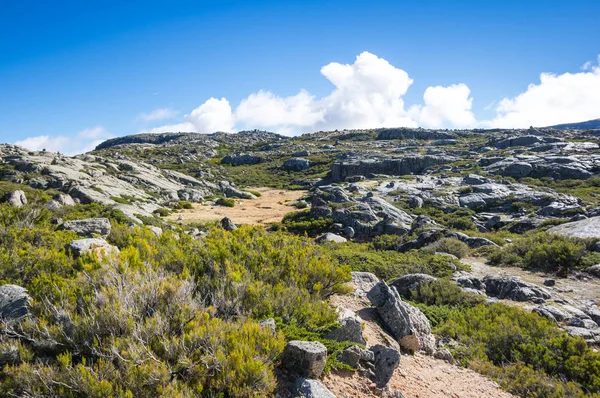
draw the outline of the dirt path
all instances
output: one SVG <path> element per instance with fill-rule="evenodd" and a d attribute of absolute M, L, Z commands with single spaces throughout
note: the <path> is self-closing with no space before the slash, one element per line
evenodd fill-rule
<path fill-rule="evenodd" d="M 494 381 L 472 370 L 453 365 L 445 361 L 421 354 L 402 355 L 400 365 L 396 370 L 389 384 L 390 390 L 398 390 L 407 398 L 514 398 L 515 396 L 502 390 Z M 350 296 L 334 296 L 331 301 L 332 305 L 354 310 L 365 323 L 363 334 L 367 340 L 367 346 L 382 344 L 398 348 L 396 342 L 379 325 L 376 320 L 378 315 L 365 298 Z M 380 397 L 371 382 L 356 373 L 340 372 L 332 372 L 322 380 L 323 384 L 339 398 L 351 397 L 362 398 L 371 398 Z"/>
<path fill-rule="evenodd" d="M 185 223 L 216 221 L 228 216 L 235 224 L 265 224 L 273 222 L 279 222 L 285 214 L 295 211 L 294 207 L 289 206 L 290 203 L 298 199 L 304 195 L 307 191 L 297 191 L 283 190 L 267 188 L 257 188 L 252 190 L 260 192 L 262 196 L 252 200 L 240 199 L 236 199 L 235 207 L 231 208 L 222 206 L 195 204 L 193 209 L 179 211 L 169 216 L 168 219 Z"/>
<path fill-rule="evenodd" d="M 471 266 L 473 275 L 479 278 L 483 278 L 487 275 L 512 275 L 520 277 L 524 281 L 538 285 L 548 290 L 554 298 L 562 299 L 573 304 L 583 304 L 589 301 L 594 301 L 600 304 L 600 279 L 590 278 L 584 280 L 580 280 L 573 277 L 561 278 L 554 275 L 538 272 L 533 272 L 514 267 L 501 267 L 491 266 L 485 263 L 486 259 L 469 257 L 461 259 L 462 262 Z M 554 279 L 557 285 L 553 287 L 547 287 L 542 284 L 547 279 Z"/>

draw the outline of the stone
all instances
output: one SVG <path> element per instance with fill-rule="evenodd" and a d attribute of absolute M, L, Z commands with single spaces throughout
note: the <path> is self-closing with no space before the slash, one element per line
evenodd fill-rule
<path fill-rule="evenodd" d="M 412 351 L 418 351 L 422 350 L 430 355 L 434 352 L 435 344 L 435 339 L 431 332 L 431 327 L 429 322 L 425 315 L 418 309 L 407 303 L 402 301 L 395 288 L 389 286 L 383 281 L 378 283 L 368 292 L 367 297 L 376 308 L 386 327 L 397 340 L 402 348 Z"/>
<path fill-rule="evenodd" d="M 332 233 L 329 233 L 329 232 L 317 237 L 315 241 L 318 243 L 328 242 L 337 243 L 342 243 L 347 242 L 347 239 L 339 235 Z"/>
<path fill-rule="evenodd" d="M 416 274 L 408 274 L 396 279 L 389 283 L 390 286 L 395 288 L 400 296 L 407 296 L 411 290 L 416 288 L 422 284 L 430 282 L 437 282 L 437 278 L 434 277 L 427 274 L 422 274 L 418 273 Z"/>
<path fill-rule="evenodd" d="M 379 344 L 369 348 L 374 354 L 374 363 L 375 383 L 377 388 L 384 388 L 392 377 L 395 370 L 399 365 L 401 356 L 399 351 Z"/>
<path fill-rule="evenodd" d="M 327 350 L 325 346 L 319 342 L 309 341 L 302 341 L 294 340 L 287 343 L 281 358 L 282 367 L 291 373 L 302 377 L 317 378 L 321 375 L 325 366 L 327 355 Z"/>
<path fill-rule="evenodd" d="M 594 330 L 595 329 L 590 329 L 579 327 L 567 326 L 563 328 L 568 332 L 568 334 L 574 337 L 580 337 L 584 339 L 587 343 L 592 344 L 600 344 L 600 329 Z"/>
<path fill-rule="evenodd" d="M 276 326 L 275 321 L 273 318 L 269 318 L 258 322 L 260 327 L 263 329 L 266 329 L 270 330 L 272 335 L 276 335 Z"/>
<path fill-rule="evenodd" d="M 55 194 L 54 200 L 55 200 L 63 206 L 75 206 L 75 204 L 76 204 L 74 200 L 70 195 L 61 193 L 56 195 Z"/>
<path fill-rule="evenodd" d="M 27 199 L 25 193 L 21 190 L 17 190 L 10 193 L 5 196 L 4 200 L 14 207 L 22 207 L 26 205 L 27 203 Z"/>
<path fill-rule="evenodd" d="M 471 274 L 467 272 L 462 271 L 455 275 L 452 279 L 459 285 L 464 288 L 469 289 L 473 289 L 477 291 L 485 289 L 483 282 L 478 278 Z"/>
<path fill-rule="evenodd" d="M 220 222 L 221 227 L 227 231 L 231 232 L 232 231 L 237 229 L 237 227 L 230 218 L 226 217 L 224 217 Z"/>
<path fill-rule="evenodd" d="M 351 274 L 352 280 L 355 290 L 355 295 L 361 297 L 366 296 L 369 291 L 380 281 L 378 277 L 371 273 L 367 272 L 352 271 Z"/>
<path fill-rule="evenodd" d="M 434 358 L 446 361 L 450 363 L 454 363 L 455 361 L 454 357 L 453 356 L 449 350 L 445 347 L 441 346 L 442 347 L 437 347 L 436 350 L 433 355 Z"/>
<path fill-rule="evenodd" d="M 598 307 L 594 306 L 586 306 L 581 309 L 581 310 L 595 322 L 600 325 L 600 310 Z"/>
<path fill-rule="evenodd" d="M 556 285 L 556 281 L 553 279 L 548 279 L 544 280 L 543 284 L 548 287 L 552 287 Z"/>
<path fill-rule="evenodd" d="M 364 356 L 360 352 L 364 350 L 357 346 L 351 346 L 338 353 L 337 360 L 341 362 L 354 368 L 357 368 L 362 357 Z M 368 352 L 372 354 L 369 350 Z"/>
<path fill-rule="evenodd" d="M 16 285 L 7 284 L 0 286 L 0 319 L 9 321 L 21 319 L 29 314 L 30 303 L 31 299 L 26 289 Z"/>
<path fill-rule="evenodd" d="M 516 301 L 538 301 L 537 299 L 547 300 L 552 296 L 544 289 L 533 284 L 522 281 L 518 276 L 506 276 L 500 275 L 498 276 L 486 276 L 484 280 L 487 295 L 501 299 L 510 299 Z"/>
<path fill-rule="evenodd" d="M 415 196 L 410 196 L 407 201 L 408 205 L 412 208 L 422 208 L 424 203 L 423 199 L 421 197 Z"/>
<path fill-rule="evenodd" d="M 548 233 L 552 233 L 564 236 L 580 238 L 585 238 L 600 239 L 600 217 L 597 216 L 582 220 L 558 225 L 548 229 Z"/>
<path fill-rule="evenodd" d="M 600 278 L 600 264 L 596 264 L 591 266 L 586 269 L 586 272 L 595 277 Z"/>
<path fill-rule="evenodd" d="M 542 316 L 557 322 L 562 322 L 572 316 L 569 313 L 556 307 L 549 305 L 543 305 L 532 310 L 534 312 Z"/>
<path fill-rule="evenodd" d="M 338 308 L 338 321 L 340 325 L 326 334 L 327 339 L 338 341 L 349 341 L 365 345 L 366 341 L 362 334 L 362 322 L 356 315 L 354 312 L 343 308 Z"/>
<path fill-rule="evenodd" d="M 307 169 L 310 168 L 311 164 L 309 160 L 302 158 L 292 158 L 285 161 L 283 167 L 287 170 L 298 171 L 302 171 Z"/>
<path fill-rule="evenodd" d="M 86 237 L 90 238 L 96 235 L 106 237 L 110 234 L 111 228 L 110 220 L 107 218 L 90 218 L 86 219 L 65 222 L 57 228 L 60 230 L 72 231 L 76 233 L 81 237 Z"/>
<path fill-rule="evenodd" d="M 65 246 L 66 250 L 72 253 L 76 257 L 83 255 L 83 254 L 96 253 L 102 258 L 104 255 L 108 255 L 118 253 L 119 249 L 116 247 L 111 245 L 103 239 L 97 238 L 87 238 L 83 239 L 75 240 Z"/>
<path fill-rule="evenodd" d="M 294 389 L 292 396 L 294 398 L 336 398 L 334 394 L 330 391 L 322 384 L 318 380 L 301 378 L 296 381 Z"/>
<path fill-rule="evenodd" d="M 227 155 L 221 159 L 221 164 L 228 164 L 234 166 L 247 165 L 251 165 L 258 164 L 264 161 L 262 157 L 251 154 L 238 153 L 234 155 Z"/>

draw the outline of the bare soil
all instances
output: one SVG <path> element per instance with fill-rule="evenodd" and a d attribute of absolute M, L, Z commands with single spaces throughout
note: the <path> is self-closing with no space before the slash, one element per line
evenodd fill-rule
<path fill-rule="evenodd" d="M 273 189 L 269 188 L 256 188 L 251 190 L 260 192 L 262 196 L 255 199 L 236 199 L 234 208 L 209 204 L 195 204 L 193 209 L 181 210 L 169 216 L 168 219 L 184 223 L 217 221 L 225 217 L 229 217 L 235 224 L 266 224 L 274 222 L 279 222 L 285 214 L 295 211 L 296 209 L 288 204 L 303 196 L 307 191 Z"/>
<path fill-rule="evenodd" d="M 413 355 L 403 354 L 399 366 L 392 377 L 388 386 L 391 391 L 396 390 L 401 392 L 405 398 L 514 398 L 515 396 L 502 390 L 493 380 L 470 369 L 465 368 L 428 356 L 417 353 Z M 367 341 L 367 346 L 381 344 L 398 349 L 398 345 L 391 336 L 384 331 L 379 324 L 378 315 L 365 298 L 353 296 L 334 296 L 331 301 L 332 306 L 340 306 L 355 311 L 365 323 L 363 334 Z M 356 373 L 342 372 L 333 372 L 323 378 L 322 383 L 339 398 L 353 397 L 360 398 L 373 398 L 382 396 L 381 390 L 377 390 L 372 382 Z"/>

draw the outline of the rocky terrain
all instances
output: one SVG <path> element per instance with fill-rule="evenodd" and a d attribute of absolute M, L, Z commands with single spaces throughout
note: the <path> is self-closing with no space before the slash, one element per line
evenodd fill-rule
<path fill-rule="evenodd" d="M 32 151 L 9 144 L 0 145 L 0 180 L 4 215 L 0 235 L 9 243 L 8 233 L 36 228 L 68 240 L 59 250 L 78 272 L 92 272 L 119 258 L 133 268 L 145 256 L 156 262 L 160 275 L 162 267 L 180 277 L 191 272 L 179 262 L 197 263 L 196 255 L 211 265 L 194 274 L 197 291 L 193 303 L 206 303 L 206 319 L 260 322 L 260 332 L 286 341 L 267 363 L 277 382 L 264 389 L 279 397 L 481 397 L 542 396 L 552 390 L 559 397 L 600 394 L 600 374 L 584 376 L 535 359 L 524 348 L 510 360 L 497 360 L 492 352 L 507 341 L 465 340 L 472 321 L 460 317 L 493 317 L 494 312 L 515 311 L 520 328 L 541 328 L 528 347 L 561 342 L 578 346 L 566 359 L 600 365 L 597 349 L 600 341 L 600 131 L 591 124 L 522 130 L 433 130 L 398 128 L 318 132 L 290 138 L 263 131 L 203 134 L 184 133 L 135 135 L 108 140 L 89 153 L 71 157 L 44 151 Z M 111 358 L 116 364 L 124 354 L 99 353 L 70 333 L 76 315 L 67 322 L 47 291 L 42 299 L 30 286 L 46 286 L 36 278 L 5 273 L 0 279 L 0 316 L 5 328 L 0 340 L 0 366 L 26 365 L 28 356 L 50 367 L 65 353 L 56 347 L 62 344 L 85 358 Z M 264 224 L 263 233 L 291 235 L 313 250 L 322 250 L 346 271 L 322 271 L 319 277 L 328 278 L 352 269 L 351 281 L 316 282 L 310 265 L 293 274 L 294 279 L 283 291 L 269 275 L 275 264 L 252 289 L 244 286 L 242 272 L 260 273 L 255 268 L 271 256 L 288 263 L 298 256 L 277 254 L 284 246 L 274 242 L 258 260 L 249 260 L 257 250 L 215 268 L 216 258 L 239 254 L 242 249 L 223 249 L 213 256 L 200 255 L 236 234 L 254 234 L 236 224 Z M 244 303 L 257 299 L 270 283 L 280 296 L 306 285 L 292 305 L 273 299 L 245 312 Z M 62 340 L 34 326 L 21 326 L 39 317 L 60 324 Z M 134 336 L 153 345 L 144 357 L 161 364 L 164 351 L 147 334 L 151 328 Z M 225 391 L 226 396 L 253 396 L 245 386 L 236 390 L 204 380 L 208 392 Z M 169 368 L 171 379 L 189 380 L 195 370 L 180 363 Z M 216 355 L 201 359 L 213 375 L 221 373 Z M 305 309 L 300 303 L 309 298 L 329 309 Z M 10 246 L 4 246 L 0 261 L 15 262 Z M 231 285 L 215 283 L 224 268 L 230 273 Z M 516 384 L 510 372 L 534 372 Z M 228 269 L 236 262 L 248 261 L 245 271 Z M 324 321 L 326 311 L 335 311 L 334 326 Z M 288 307 L 303 307 L 302 315 L 292 315 Z M 176 257 L 193 246 L 194 251 L 182 260 Z M 500 314 L 487 324 L 507 322 Z M 20 391 L 7 383 L 0 391 Z M 33 247 L 43 247 L 41 238 L 32 240 Z M 211 234 L 225 234 L 209 245 Z M 252 245 L 271 238 L 251 238 Z M 9 354 L 22 349 L 26 345 L 28 354 Z M 188 248 L 169 249 L 185 241 Z M 107 292 L 97 302 L 111 300 Z M 97 284 L 109 276 L 99 274 Z M 186 298 L 186 289 L 176 292 Z"/>

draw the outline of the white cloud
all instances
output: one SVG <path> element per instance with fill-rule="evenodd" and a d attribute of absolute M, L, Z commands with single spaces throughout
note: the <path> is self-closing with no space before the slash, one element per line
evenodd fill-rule
<path fill-rule="evenodd" d="M 183 131 L 183 127 L 199 132 L 230 131 L 237 129 L 263 128 L 286 134 L 294 134 L 319 130 L 351 128 L 369 128 L 389 126 L 404 126 L 415 127 L 420 123 L 432 126 L 465 127 L 474 123 L 471 111 L 470 91 L 466 85 L 434 88 L 429 95 L 426 91 L 426 108 L 406 110 L 403 97 L 413 82 L 406 71 L 395 67 L 386 60 L 368 52 L 364 52 L 357 56 L 353 64 L 330 63 L 321 68 L 321 73 L 335 88 L 327 95 L 319 99 L 302 89 L 293 96 L 283 97 L 268 91 L 260 90 L 243 99 L 233 112 L 228 100 L 211 98 L 184 118 L 183 124 L 162 126 L 144 132 Z M 451 105 L 448 110 L 442 109 L 444 105 Z"/>
<path fill-rule="evenodd" d="M 589 65 L 586 71 L 575 73 L 566 73 L 559 75 L 548 73 L 541 73 L 539 84 L 530 84 L 524 92 L 513 98 L 505 98 L 501 100 L 496 108 L 496 118 L 481 123 L 488 127 L 513 128 L 521 128 L 531 126 L 544 126 L 595 119 L 600 117 L 600 65 Z"/>
<path fill-rule="evenodd" d="M 18 145 L 30 150 L 40 150 L 45 149 L 51 152 L 60 152 L 69 155 L 73 155 L 88 152 L 92 150 L 99 144 L 105 140 L 114 136 L 104 128 L 100 126 L 83 130 L 76 134 L 71 136 L 64 135 L 53 137 L 46 135 L 31 137 L 17 141 L 13 144 Z"/>
<path fill-rule="evenodd" d="M 475 116 L 471 110 L 472 106 L 472 99 L 470 96 L 470 90 L 467 85 L 461 83 L 446 87 L 440 86 L 430 87 L 426 88 L 423 98 L 426 106 L 415 106 L 411 108 L 411 114 L 418 122 L 420 127 L 435 128 L 443 128 L 449 125 L 459 127 L 474 127 L 477 123 Z"/>
<path fill-rule="evenodd" d="M 177 116 L 179 112 L 170 108 L 160 108 L 152 111 L 148 113 L 143 113 L 138 116 L 138 120 L 146 122 L 157 121 L 162 120 L 171 119 Z"/>

